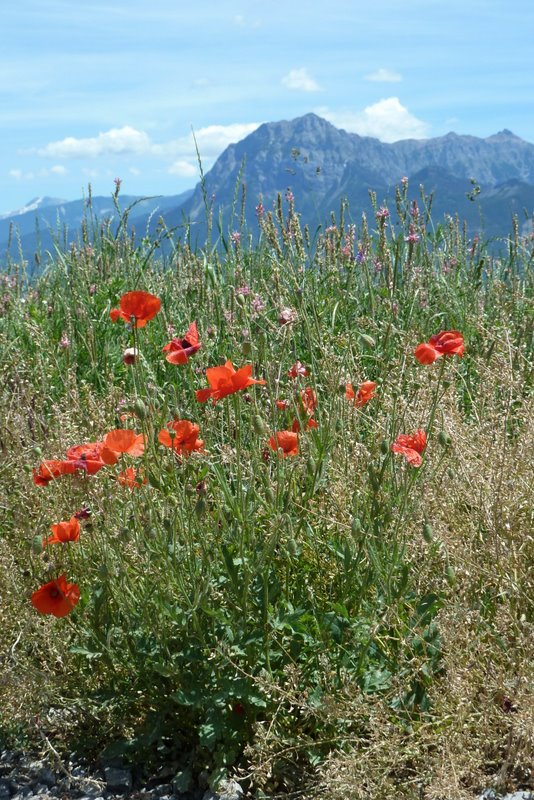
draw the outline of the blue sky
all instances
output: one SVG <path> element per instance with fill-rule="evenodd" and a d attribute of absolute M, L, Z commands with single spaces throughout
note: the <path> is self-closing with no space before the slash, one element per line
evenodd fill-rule
<path fill-rule="evenodd" d="M 0 213 L 21 207 L 34 196 L 48 195 L 69 199 L 80 198 L 90 182 L 94 194 L 111 194 L 115 176 L 123 179 L 122 192 L 136 195 L 176 194 L 197 183 L 198 169 L 191 129 L 195 132 L 205 171 L 228 144 L 244 137 L 262 122 L 289 119 L 314 111 L 344 129 L 386 140 L 435 137 L 451 131 L 485 137 L 505 128 L 534 143 L 534 0 L 381 0 L 375 4 L 358 0 L 189 0 L 91 0 L 19 0 L 5 4 L 1 13 L 0 84 Z"/>

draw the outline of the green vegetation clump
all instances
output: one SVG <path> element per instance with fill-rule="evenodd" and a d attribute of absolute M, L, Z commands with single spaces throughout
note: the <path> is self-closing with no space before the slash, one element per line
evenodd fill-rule
<path fill-rule="evenodd" d="M 136 246 L 124 223 L 113 236 L 108 226 L 58 254 L 41 276 L 29 283 L 24 265 L 11 264 L 3 280 L 0 319 L 0 590 L 0 740 L 7 745 L 42 743 L 60 752 L 119 754 L 149 774 L 170 763 L 183 789 L 205 770 L 213 787 L 228 774 L 242 781 L 251 797 L 282 796 L 378 797 L 394 788 L 398 797 L 468 797 L 487 786 L 529 788 L 534 729 L 533 342 L 532 241 L 511 236 L 506 257 L 493 258 L 450 218 L 437 228 L 409 199 L 406 183 L 398 192 L 395 220 L 384 207 L 357 228 L 341 217 L 313 238 L 301 229 L 291 196 L 259 214 L 260 240 L 252 248 L 247 230 L 235 231 L 200 250 L 173 240 L 171 255 L 158 260 L 153 241 Z"/>

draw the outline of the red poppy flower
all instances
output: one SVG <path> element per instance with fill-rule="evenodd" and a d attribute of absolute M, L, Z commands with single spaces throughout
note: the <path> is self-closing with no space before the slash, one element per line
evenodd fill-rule
<path fill-rule="evenodd" d="M 463 335 L 459 332 L 454 330 L 452 331 L 444 331 L 430 337 L 429 341 L 418 345 L 415 350 L 414 354 L 416 358 L 421 364 L 426 365 L 431 364 L 440 357 L 444 355 L 455 355 L 462 357 L 464 353 L 464 340 Z"/>
<path fill-rule="evenodd" d="M 147 484 L 147 479 L 143 474 L 142 470 L 138 470 L 132 467 L 129 467 L 117 476 L 117 481 L 123 486 L 125 486 L 132 490 L 135 488 L 141 488 L 141 486 Z"/>
<path fill-rule="evenodd" d="M 278 409 L 282 410 L 286 410 L 288 409 L 290 404 L 288 400 L 278 399 L 275 402 L 275 403 Z"/>
<path fill-rule="evenodd" d="M 96 461 L 101 460 L 101 454 L 103 447 L 103 442 L 92 442 L 70 447 L 66 452 L 66 457 L 68 460 L 75 461 L 83 460 Z"/>
<path fill-rule="evenodd" d="M 425 450 L 427 442 L 427 437 L 424 430 L 419 429 L 413 434 L 399 434 L 394 442 L 391 446 L 391 451 L 404 455 L 410 466 L 419 467 L 423 461 L 421 455 Z"/>
<path fill-rule="evenodd" d="M 80 525 L 78 519 L 74 516 L 68 521 L 63 521 L 51 526 L 52 533 L 52 537 L 44 537 L 42 543 L 44 548 L 48 544 L 72 542 L 75 542 L 79 540 L 80 532 Z"/>
<path fill-rule="evenodd" d="M 126 293 L 122 296 L 119 302 L 119 308 L 110 310 L 110 317 L 115 323 L 120 317 L 137 328 L 141 328 L 145 326 L 147 322 L 154 318 L 161 308 L 161 302 L 159 298 L 147 292 L 141 291 L 134 291 Z"/>
<path fill-rule="evenodd" d="M 309 371 L 298 359 L 290 369 L 287 373 L 289 377 L 295 378 L 302 377 L 306 377 L 310 375 Z"/>
<path fill-rule="evenodd" d="M 42 586 L 32 594 L 31 601 L 33 606 L 42 614 L 50 614 L 56 617 L 65 617 L 76 606 L 80 598 L 80 590 L 77 584 L 72 584 L 68 583 L 64 574 Z"/>
<path fill-rule="evenodd" d="M 186 364 L 190 356 L 197 352 L 201 347 L 196 323 L 194 320 L 190 325 L 185 335 L 182 339 L 173 338 L 168 344 L 163 347 L 163 352 L 167 352 L 166 359 L 169 363 L 180 365 Z"/>
<path fill-rule="evenodd" d="M 313 417 L 309 417 L 307 421 L 305 426 L 306 430 L 312 429 L 316 429 L 319 427 L 317 421 Z M 292 423 L 292 431 L 297 433 L 301 431 L 301 424 L 298 419 L 295 418 Z"/>
<path fill-rule="evenodd" d="M 349 400 L 353 401 L 356 407 L 361 407 L 371 400 L 373 398 L 377 384 L 372 381 L 366 381 L 361 384 L 357 392 L 355 393 L 352 385 L 350 382 L 346 384 L 345 397 Z"/>
<path fill-rule="evenodd" d="M 198 439 L 199 429 L 199 425 L 186 420 L 175 420 L 168 424 L 168 429 L 161 430 L 158 434 L 158 441 L 165 446 L 171 448 L 177 453 L 182 454 L 204 449 L 204 441 Z"/>
<path fill-rule="evenodd" d="M 298 433 L 294 431 L 284 430 L 277 432 L 268 439 L 268 446 L 275 451 L 280 451 L 283 457 L 294 456 L 298 454 Z"/>
<path fill-rule="evenodd" d="M 210 397 L 214 402 L 231 394 L 246 388 L 254 384 L 264 385 L 267 381 L 260 379 L 254 379 L 251 377 L 252 371 L 252 365 L 247 365 L 241 368 L 236 371 L 231 361 L 227 360 L 224 366 L 213 367 L 206 370 L 206 376 L 209 384 L 209 388 L 195 391 L 198 402 L 206 402 Z"/>
<path fill-rule="evenodd" d="M 311 387 L 307 387 L 300 392 L 300 398 L 302 407 L 304 411 L 310 415 L 314 415 L 313 414 L 318 405 L 317 398 L 315 391 Z"/>
<path fill-rule="evenodd" d="M 80 470 L 94 476 L 104 465 L 104 462 L 100 460 L 96 461 L 83 459 L 77 460 L 68 460 L 48 460 L 41 463 L 38 468 L 33 470 L 33 481 L 36 485 L 45 486 L 51 481 L 67 474 L 75 474 Z"/>
<path fill-rule="evenodd" d="M 121 454 L 127 454 L 134 457 L 138 457 L 143 455 L 145 446 L 145 439 L 143 434 L 135 434 L 135 432 L 129 429 L 115 429 L 105 436 L 102 444 L 101 457 L 105 464 L 115 464 Z"/>

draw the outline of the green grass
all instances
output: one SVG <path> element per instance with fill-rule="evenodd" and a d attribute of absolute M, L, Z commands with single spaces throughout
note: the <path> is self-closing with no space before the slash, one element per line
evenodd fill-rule
<path fill-rule="evenodd" d="M 164 264 L 149 241 L 134 247 L 125 225 L 116 237 L 109 229 L 57 256 L 39 279 L 29 285 L 23 267 L 12 264 L 4 279 L 0 326 L 0 508 L 1 667 L 0 736 L 7 743 L 48 741 L 61 751 L 84 749 L 91 758 L 107 747 L 138 764 L 143 752 L 147 775 L 167 760 L 183 778 L 208 769 L 212 786 L 228 773 L 241 778 L 252 796 L 285 796 L 306 785 L 309 797 L 326 790 L 336 798 L 377 796 L 394 789 L 399 797 L 443 797 L 468 797 L 485 786 L 528 787 L 528 753 L 533 744 L 534 582 L 533 489 L 534 484 L 532 242 L 511 237 L 506 257 L 499 260 L 468 241 L 452 219 L 436 226 L 409 217 L 408 187 L 401 188 L 396 216 L 361 221 L 356 240 L 343 219 L 312 244 L 292 208 L 263 217 L 260 243 L 252 247 L 245 231 L 238 244 L 194 252 L 178 242 Z M 61 459 L 70 446 L 99 440 L 116 427 L 132 427 L 147 438 L 142 459 L 126 457 L 92 477 L 67 475 L 44 486 L 35 486 L 31 470 L 47 459 Z M 206 387 L 205 369 L 229 360 L 267 381 L 213 403 L 199 404 L 194 391 Z M 80 587 L 81 601 L 65 619 L 41 615 L 30 605 L 32 591 L 63 572 Z M 138 288 L 161 297 L 162 311 L 143 328 L 133 332 L 108 316 L 123 294 Z M 180 459 L 158 443 L 157 434 L 173 417 L 198 423 L 205 450 Z M 270 436 L 308 418 L 299 398 L 305 386 L 317 393 L 316 428 L 300 432 L 298 455 L 284 458 L 266 445 Z M 423 366 L 413 356 L 416 345 L 442 330 L 461 330 L 467 352 Z M 183 367 L 168 364 L 161 351 L 173 332 L 180 338 L 196 319 L 203 347 Z M 79 542 L 41 548 L 51 525 L 88 506 Z M 390 448 L 398 433 L 428 432 L 422 465 L 415 469 Z M 376 381 L 375 397 L 359 408 L 345 398 L 345 384 Z M 115 476 L 127 466 L 141 466 L 148 482 L 131 492 Z M 123 364 L 122 351 L 135 344 L 142 353 L 137 364 Z M 292 379 L 286 374 L 298 358 L 310 376 Z"/>

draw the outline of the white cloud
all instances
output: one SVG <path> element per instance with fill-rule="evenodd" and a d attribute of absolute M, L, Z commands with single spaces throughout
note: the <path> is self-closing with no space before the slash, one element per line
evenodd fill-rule
<path fill-rule="evenodd" d="M 8 175 L 18 181 L 30 181 L 36 178 L 46 178 L 52 175 L 58 175 L 62 176 L 68 173 L 65 167 L 61 165 L 55 165 L 49 169 L 43 168 L 37 171 L 29 171 L 25 172 L 18 168 L 16 168 L 9 170 Z"/>
<path fill-rule="evenodd" d="M 99 133 L 96 137 L 84 138 L 67 137 L 61 141 L 52 142 L 37 150 L 36 154 L 43 157 L 62 158 L 92 158 L 105 155 L 140 154 L 147 153 L 150 149 L 150 139 L 146 133 L 135 129 L 129 126 L 125 126 L 121 128 L 113 128 L 105 132 Z"/>
<path fill-rule="evenodd" d="M 262 26 L 262 22 L 258 19 L 250 20 L 246 18 L 240 14 L 236 14 L 233 19 L 234 24 L 238 27 L 243 28 L 251 28 L 256 29 Z"/>
<path fill-rule="evenodd" d="M 141 170 L 134 166 L 131 166 L 128 168 L 130 173 L 131 174 L 135 176 L 139 176 L 141 174 Z"/>
<path fill-rule="evenodd" d="M 418 139 L 427 138 L 430 126 L 410 113 L 400 102 L 396 96 L 380 100 L 376 103 L 366 107 L 360 112 L 333 112 L 326 108 L 317 109 L 317 113 L 338 127 L 363 136 L 369 136 L 377 138 L 385 142 L 391 142 L 411 138 Z"/>
<path fill-rule="evenodd" d="M 308 73 L 307 69 L 303 67 L 304 68 L 293 69 L 286 75 L 281 80 L 282 85 L 289 89 L 307 92 L 314 92 L 321 91 L 321 88 L 312 76 Z"/>
<path fill-rule="evenodd" d="M 394 71 L 384 68 L 380 68 L 372 73 L 365 75 L 364 78 L 367 81 L 374 82 L 393 83 L 402 82 L 402 75 Z"/>
<path fill-rule="evenodd" d="M 236 123 L 225 125 L 212 125 L 201 128 L 182 137 L 162 143 L 153 142 L 146 132 L 129 127 L 113 128 L 94 137 L 84 138 L 68 137 L 62 140 L 50 143 L 32 152 L 42 157 L 95 159 L 99 157 L 128 155 L 147 156 L 176 161 L 171 168 L 186 170 L 185 161 L 194 171 L 194 175 L 198 173 L 195 138 L 202 161 L 208 162 L 217 157 L 229 144 L 237 142 L 255 130 L 262 123 Z M 50 169 L 57 173 L 66 168 L 59 165 Z M 85 173 L 94 176 L 94 170 L 90 170 Z"/>
<path fill-rule="evenodd" d="M 199 171 L 198 166 L 196 167 L 185 159 L 179 159 L 170 166 L 168 170 L 169 173 L 181 177 L 191 177 L 198 176 Z"/>

